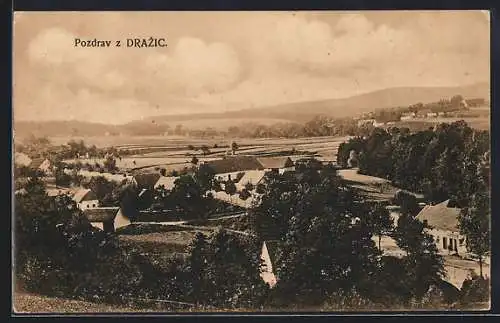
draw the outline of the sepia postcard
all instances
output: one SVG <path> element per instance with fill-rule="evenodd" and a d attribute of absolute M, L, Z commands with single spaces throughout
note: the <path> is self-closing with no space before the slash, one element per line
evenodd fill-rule
<path fill-rule="evenodd" d="M 490 179 L 490 15 L 489 11 L 286 11 L 24 12 L 13 13 L 13 220 L 12 314 L 113 313 L 322 313 L 490 310 Z"/>

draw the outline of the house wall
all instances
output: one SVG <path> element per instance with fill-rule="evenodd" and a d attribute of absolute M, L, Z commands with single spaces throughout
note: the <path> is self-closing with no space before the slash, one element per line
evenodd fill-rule
<path fill-rule="evenodd" d="M 95 208 L 99 206 L 99 201 L 97 200 L 89 200 L 85 201 L 82 201 L 76 205 L 82 210 L 88 209 L 91 208 Z"/>
<path fill-rule="evenodd" d="M 123 209 L 120 209 L 117 214 L 114 220 L 114 227 L 115 229 L 129 225 L 131 223 L 129 219 L 123 215 L 122 210 Z"/>
<path fill-rule="evenodd" d="M 226 181 L 229 179 L 229 175 L 233 181 L 234 180 L 237 178 L 237 174 L 245 171 L 238 171 L 236 172 L 226 173 L 216 174 L 215 177 L 217 179 L 220 181 Z"/>
<path fill-rule="evenodd" d="M 273 272 L 272 263 L 265 243 L 263 243 L 261 254 L 261 258 L 265 264 L 261 267 L 261 271 L 260 275 L 264 282 L 268 284 L 271 288 L 275 286 L 277 281 L 275 276 Z"/>
<path fill-rule="evenodd" d="M 457 232 L 447 230 L 435 229 L 430 229 L 426 231 L 433 236 L 438 252 L 445 255 L 458 253 L 459 255 L 463 255 L 467 253 L 465 237 L 461 235 Z M 451 245 L 452 250 L 449 250 L 450 243 Z"/>

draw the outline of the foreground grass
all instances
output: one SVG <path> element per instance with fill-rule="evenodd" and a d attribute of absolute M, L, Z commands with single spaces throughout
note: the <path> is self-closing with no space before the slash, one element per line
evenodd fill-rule
<path fill-rule="evenodd" d="M 86 301 L 72 300 L 61 298 L 50 297 L 17 292 L 13 296 L 13 305 L 12 312 L 18 314 L 27 314 L 56 313 L 87 313 L 134 312 L 153 312 L 156 310 L 135 307 L 111 305 L 91 302 Z"/>

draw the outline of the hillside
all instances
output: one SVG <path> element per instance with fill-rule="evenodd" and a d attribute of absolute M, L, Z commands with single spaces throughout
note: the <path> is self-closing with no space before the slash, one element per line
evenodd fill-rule
<path fill-rule="evenodd" d="M 318 115 L 325 115 L 338 118 L 353 117 L 361 113 L 372 111 L 377 109 L 407 106 L 420 102 L 424 103 L 433 102 L 459 94 L 466 98 L 481 98 L 490 99 L 489 83 L 478 83 L 473 85 L 458 87 L 403 87 L 380 90 L 346 98 L 298 102 L 258 108 L 215 113 L 155 116 L 118 126 L 77 121 L 55 121 L 43 122 L 21 121 L 15 122 L 14 127 L 17 135 L 23 136 L 29 134 L 52 136 L 76 136 L 103 135 L 107 133 L 120 133 L 155 132 L 159 133 L 168 125 L 171 129 L 177 124 L 182 124 L 185 128 L 202 129 L 207 127 L 224 128 L 231 126 L 240 126 L 250 122 L 262 124 L 262 120 L 269 120 L 263 123 L 288 122 L 302 122 L 307 121 Z"/>
<path fill-rule="evenodd" d="M 192 120 L 195 119 L 245 118 L 249 119 L 260 118 L 286 119 L 291 121 L 302 122 L 321 114 L 340 118 L 347 117 L 352 117 L 360 113 L 369 112 L 378 109 L 406 106 L 420 102 L 424 103 L 437 101 L 444 98 L 449 98 L 455 95 L 459 94 L 466 98 L 482 98 L 489 99 L 490 95 L 489 83 L 478 83 L 473 85 L 458 87 L 402 87 L 380 90 L 346 98 L 315 101 L 307 101 L 284 104 L 259 108 L 231 111 L 222 113 L 181 115 L 167 116 L 157 116 L 148 118 L 149 121 L 153 120 L 157 123 Z"/>

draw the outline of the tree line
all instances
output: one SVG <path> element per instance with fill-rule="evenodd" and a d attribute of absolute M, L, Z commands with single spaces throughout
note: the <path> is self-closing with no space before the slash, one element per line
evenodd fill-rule
<path fill-rule="evenodd" d="M 483 256 L 489 251 L 490 245 L 490 135 L 489 131 L 481 131 L 470 128 L 463 120 L 449 124 L 443 123 L 425 131 L 411 133 L 406 129 L 392 128 L 387 130 L 375 128 L 369 136 L 353 138 L 339 146 L 337 160 L 341 167 L 359 167 L 359 173 L 390 179 L 397 186 L 414 192 L 423 193 L 429 203 L 439 203 L 449 199 L 449 206 L 463 209 L 459 221 L 461 233 L 467 237 L 467 247 L 477 256 L 481 267 Z"/>

